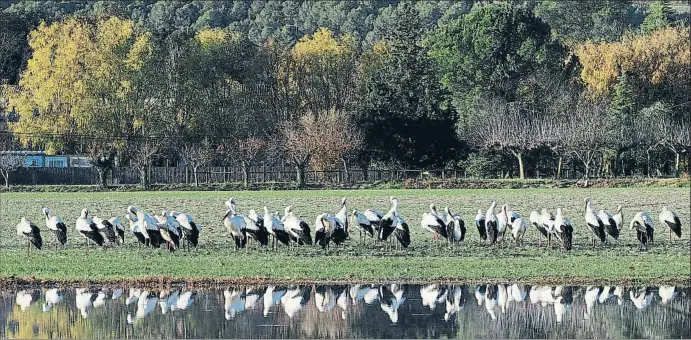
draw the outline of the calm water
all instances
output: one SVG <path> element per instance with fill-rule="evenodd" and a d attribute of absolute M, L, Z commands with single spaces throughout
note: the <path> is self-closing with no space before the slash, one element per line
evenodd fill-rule
<path fill-rule="evenodd" d="M 593 287 L 504 285 L 500 284 L 473 286 L 431 284 L 427 285 L 275 286 L 236 286 L 197 291 L 185 289 L 147 290 L 131 287 L 99 289 L 33 289 L 14 291 L 0 291 L 0 338 L 375 338 L 687 338 L 691 337 L 691 291 L 670 286 L 654 287 Z"/>

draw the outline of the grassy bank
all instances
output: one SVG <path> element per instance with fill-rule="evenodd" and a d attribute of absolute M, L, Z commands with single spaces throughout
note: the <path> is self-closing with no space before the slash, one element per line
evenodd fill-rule
<path fill-rule="evenodd" d="M 682 281 L 689 278 L 689 193 L 685 188 L 627 188 L 620 189 L 443 190 L 329 190 L 253 192 L 121 192 L 99 193 L 4 193 L 0 198 L 0 276 L 44 280 L 113 280 L 153 277 L 164 277 L 172 281 L 247 278 L 311 280 L 355 280 L 498 279 L 616 281 Z M 336 213 L 342 196 L 349 197 L 348 210 L 372 208 L 386 212 L 390 194 L 400 199 L 400 212 L 410 225 L 412 244 L 406 252 L 385 250 L 382 246 L 360 245 L 356 230 L 351 235 L 352 239 L 326 256 L 316 247 L 302 247 L 295 253 L 282 248 L 275 253 L 263 249 L 251 250 L 249 254 L 235 253 L 229 236 L 221 222 L 225 209 L 223 203 L 230 196 L 236 197 L 240 214 L 252 208 L 260 212 L 265 204 L 273 211 L 289 205 L 312 226 L 317 213 L 326 212 Z M 83 239 L 73 229 L 81 208 L 88 207 L 97 217 L 123 216 L 129 204 L 157 213 L 164 209 L 190 212 L 203 227 L 198 251 L 169 253 L 161 250 L 137 249 L 134 238 L 128 233 L 124 248 L 92 251 L 85 255 Z M 510 241 L 490 248 L 481 243 L 474 225 L 476 209 L 486 210 L 491 200 L 508 204 L 526 218 L 532 210 L 562 208 L 575 225 L 574 248 L 571 252 L 538 248 L 535 228 L 528 228 L 524 245 L 517 247 Z M 647 252 L 638 250 L 635 233 L 625 227 L 617 244 L 591 246 L 589 231 L 583 222 L 583 199 L 586 195 L 592 197 L 597 209 L 613 210 L 621 203 L 626 224 L 637 211 L 649 211 L 656 224 L 656 241 Z M 419 218 L 431 202 L 436 202 L 440 209 L 448 205 L 454 211 L 462 214 L 469 228 L 465 244 L 455 249 L 437 248 L 429 233 L 420 227 Z M 24 239 L 16 235 L 15 227 L 21 216 L 26 216 L 41 228 L 46 248 L 27 259 Z M 42 207 L 49 207 L 67 223 L 69 231 L 67 248 L 56 253 L 51 247 L 55 238 L 45 227 L 41 213 Z M 682 239 L 670 244 L 667 238 L 667 228 L 658 224 L 657 215 L 664 204 L 677 212 L 683 224 Z"/>
<path fill-rule="evenodd" d="M 577 188 L 581 189 L 598 188 L 648 188 L 652 187 L 683 188 L 688 188 L 691 184 L 688 178 L 651 179 L 641 178 L 592 179 L 588 181 L 587 186 L 585 181 L 569 179 L 562 180 L 546 179 L 442 179 L 422 179 L 424 180 L 390 181 L 377 181 L 370 183 L 310 183 L 300 188 L 293 182 L 277 182 L 255 183 L 246 188 L 242 182 L 235 182 L 207 184 L 203 183 L 198 186 L 190 184 L 152 184 L 148 190 L 139 185 L 120 185 L 103 188 L 96 185 L 14 185 L 9 188 L 0 187 L 0 193 L 13 192 L 118 192 L 160 191 L 240 191 L 244 190 L 255 191 L 307 190 L 375 190 L 410 189 L 526 189 L 549 188 Z"/>
<path fill-rule="evenodd" d="M 438 280 L 471 281 L 505 280 L 548 284 L 561 282 L 578 283 L 682 283 L 688 281 L 690 268 L 687 257 L 661 254 L 638 256 L 599 256 L 594 252 L 567 255 L 558 251 L 532 256 L 508 256 L 504 254 L 494 257 L 466 255 L 462 256 L 391 256 L 384 257 L 364 256 L 271 254 L 261 251 L 246 254 L 223 251 L 202 251 L 185 254 L 181 252 L 173 255 L 157 251 L 139 253 L 133 250 L 92 251 L 88 258 L 83 251 L 71 250 L 57 253 L 46 251 L 27 259 L 24 252 L 14 250 L 4 252 L 0 272 L 4 281 L 21 283 L 42 282 L 117 282 L 121 281 L 213 283 L 226 282 L 241 279 L 249 281 L 326 281 L 370 282 L 387 281 L 408 282 Z"/>

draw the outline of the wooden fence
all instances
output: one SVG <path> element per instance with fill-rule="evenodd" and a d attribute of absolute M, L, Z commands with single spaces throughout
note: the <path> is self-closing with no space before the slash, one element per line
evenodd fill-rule
<path fill-rule="evenodd" d="M 349 171 L 341 170 L 323 171 L 307 170 L 305 174 L 305 183 L 330 184 L 357 183 L 371 183 L 381 181 L 400 181 L 474 179 L 478 179 L 468 175 L 464 170 L 453 170 L 369 169 L 365 177 L 365 170 L 355 168 Z M 98 184 L 99 177 L 95 168 L 21 168 L 10 176 L 10 185 L 91 185 Z M 256 166 L 249 169 L 249 183 L 280 183 L 295 182 L 297 178 L 296 170 L 292 167 Z M 194 183 L 193 169 L 186 167 L 150 167 L 149 179 L 151 184 L 189 184 Z M 212 184 L 242 182 L 243 176 L 241 167 L 207 167 L 198 169 L 199 182 L 205 184 Z M 109 184 L 114 185 L 139 184 L 140 176 L 138 169 L 127 167 L 120 167 L 115 169 L 109 179 Z M 574 179 L 581 178 L 584 174 L 564 168 L 562 179 Z M 504 178 L 505 174 L 497 173 L 495 178 Z M 545 174 L 540 178 L 550 178 L 552 174 Z"/>

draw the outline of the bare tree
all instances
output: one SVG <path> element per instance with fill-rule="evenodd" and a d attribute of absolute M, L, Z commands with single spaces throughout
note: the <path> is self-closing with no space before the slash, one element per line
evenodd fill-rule
<path fill-rule="evenodd" d="M 590 170 L 594 160 L 604 146 L 604 142 L 602 125 L 606 118 L 607 108 L 605 103 L 601 101 L 592 102 L 584 98 L 578 102 L 573 111 L 572 117 L 565 132 L 565 142 L 567 151 L 575 156 L 583 163 L 585 172 L 586 185 L 589 178 Z"/>
<path fill-rule="evenodd" d="M 250 138 L 230 139 L 226 140 L 219 148 L 221 154 L 223 154 L 236 164 L 240 164 L 243 174 L 243 183 L 245 187 L 249 187 L 249 170 L 253 164 L 257 161 L 266 150 L 268 145 L 264 139 L 256 137 L 248 137 Z"/>
<path fill-rule="evenodd" d="M 199 185 L 198 172 L 199 168 L 208 164 L 212 159 L 215 153 L 215 150 L 211 144 L 209 138 L 205 138 L 197 142 L 190 141 L 186 142 L 181 149 L 180 153 L 185 162 L 185 166 L 191 166 L 193 171 L 194 183 L 195 187 Z"/>
<path fill-rule="evenodd" d="M 525 179 L 525 168 L 523 160 L 523 154 L 543 145 L 551 138 L 550 122 L 541 113 L 530 110 L 522 109 L 518 103 L 508 103 L 496 98 L 489 101 L 483 107 L 481 114 L 477 115 L 473 123 L 471 138 L 476 144 L 488 149 L 496 149 L 509 152 L 517 159 L 519 166 L 519 179 Z"/>
<path fill-rule="evenodd" d="M 673 119 L 671 111 L 666 108 L 664 104 L 658 102 L 649 107 L 642 110 L 640 122 L 638 129 L 642 131 L 645 129 L 645 138 L 648 143 L 649 147 L 647 151 L 648 165 L 648 169 L 650 162 L 650 154 L 651 148 L 662 147 L 668 148 L 675 156 L 674 166 L 675 172 L 675 176 L 679 176 L 679 168 L 682 153 L 687 152 L 691 146 L 691 138 L 688 126 L 684 120 L 677 122 Z M 647 172 L 650 173 L 650 168 Z"/>
<path fill-rule="evenodd" d="M 153 156 L 159 154 L 166 142 L 165 138 L 149 136 L 151 137 L 141 137 L 131 140 L 127 144 L 127 156 L 129 157 L 131 165 L 139 171 L 140 177 L 140 184 L 146 189 L 150 189 L 150 177 L 149 179 L 151 165 Z"/>
<path fill-rule="evenodd" d="M 298 123 L 286 122 L 282 125 L 283 142 L 282 149 L 289 162 L 295 166 L 298 187 L 303 187 L 305 183 L 305 171 L 316 148 L 315 140 L 310 135 L 310 131 L 314 129 L 315 124 L 312 118 L 305 116 Z"/>
<path fill-rule="evenodd" d="M 26 163 L 26 156 L 16 153 L 17 145 L 10 134 L 4 133 L 0 135 L 0 173 L 5 181 L 5 187 L 9 189 L 9 181 L 10 175 L 21 167 Z"/>

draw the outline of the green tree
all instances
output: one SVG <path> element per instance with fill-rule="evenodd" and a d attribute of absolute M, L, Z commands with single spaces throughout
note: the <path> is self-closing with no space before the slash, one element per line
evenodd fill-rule
<path fill-rule="evenodd" d="M 640 28 L 642 33 L 647 34 L 659 29 L 669 27 L 670 23 L 669 19 L 673 12 L 666 1 L 656 1 L 649 4 L 650 13 L 647 15 Z"/>
<path fill-rule="evenodd" d="M 441 67 L 442 74 L 441 82 L 452 93 L 455 106 L 463 112 L 467 112 L 469 104 L 478 95 L 502 98 L 510 103 L 519 99 L 519 91 L 528 78 L 536 74 L 538 69 L 545 68 L 560 76 L 566 50 L 551 38 L 549 26 L 527 8 L 506 3 L 477 7 L 468 15 L 437 30 L 427 41 L 431 49 L 430 54 Z"/>
<path fill-rule="evenodd" d="M 357 120 L 365 135 L 365 145 L 369 146 L 374 159 L 409 166 L 439 166 L 456 156 L 453 151 L 457 141 L 455 129 L 456 116 L 445 100 L 445 93 L 441 90 L 434 70 L 434 66 L 420 40 L 423 35 L 424 28 L 416 10 L 409 2 L 403 2 L 396 8 L 398 20 L 391 26 L 385 39 L 390 57 L 382 61 L 379 67 L 373 68 L 370 73 L 365 75 L 361 82 L 363 92 Z"/>

